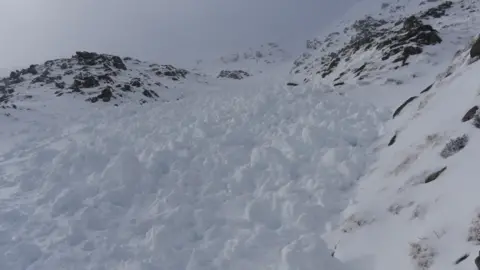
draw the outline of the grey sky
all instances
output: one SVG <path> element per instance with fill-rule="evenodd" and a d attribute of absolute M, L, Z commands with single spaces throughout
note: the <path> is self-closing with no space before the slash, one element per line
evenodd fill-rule
<path fill-rule="evenodd" d="M 164 63 L 183 63 L 201 58 L 211 58 L 270 41 L 277 41 L 287 48 L 304 43 L 305 39 L 318 33 L 324 25 L 342 13 L 346 7 L 357 0 L 76 0 L 0 0 L 0 33 L 2 37 L 0 44 L 0 67 L 13 67 L 42 62 L 53 58 L 69 56 L 77 50 L 88 50 L 111 53 Z"/>

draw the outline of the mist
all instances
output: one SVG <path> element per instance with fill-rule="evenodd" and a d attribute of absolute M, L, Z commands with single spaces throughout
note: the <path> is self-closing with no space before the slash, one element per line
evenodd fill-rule
<path fill-rule="evenodd" d="M 327 25 L 345 11 L 355 0 L 244 0 L 240 1 L 228 0 L 90 0 L 75 1 L 54 0 L 2 0 L 0 4 L 0 33 L 3 38 L 0 44 L 0 71 L 42 62 L 53 58 L 68 57 L 78 50 L 86 50 L 132 57 L 162 63 L 183 64 L 192 62 L 197 59 L 213 58 L 272 41 L 277 42 L 284 48 L 293 49 L 304 45 L 306 39 L 315 36 Z"/>

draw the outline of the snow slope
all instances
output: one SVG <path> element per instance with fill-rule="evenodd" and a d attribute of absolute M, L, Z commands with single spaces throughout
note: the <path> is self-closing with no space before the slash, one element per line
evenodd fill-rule
<path fill-rule="evenodd" d="M 291 53 L 284 49 L 278 44 L 274 42 L 268 42 L 270 43 L 263 44 L 255 48 L 248 48 L 247 50 L 240 52 L 235 52 L 228 55 L 225 55 L 213 60 L 198 60 L 192 69 L 205 73 L 215 77 L 223 70 L 242 70 L 254 76 L 264 72 L 268 72 L 272 69 L 277 69 L 281 65 L 283 70 L 279 71 L 283 74 L 287 71 L 289 67 L 282 67 L 286 65 L 290 66 L 292 61 Z M 283 68 L 287 68 L 284 71 Z"/>
<path fill-rule="evenodd" d="M 416 93 L 409 92 L 398 105 L 405 101 L 405 106 L 398 106 L 391 121 L 386 124 L 385 135 L 376 144 L 377 161 L 361 179 L 353 197 L 340 222 L 331 224 L 331 230 L 323 236 L 335 250 L 335 257 L 345 262 L 367 257 L 372 263 L 372 269 L 477 269 L 473 262 L 478 255 L 480 225 L 476 170 L 479 147 L 478 130 L 480 119 L 477 112 L 480 84 L 478 80 L 479 62 L 470 58 L 471 42 L 466 42 L 460 50 L 451 43 L 440 56 L 456 55 L 451 61 L 438 63 L 446 68 L 437 75 L 435 70 L 427 70 L 429 78 L 433 78 L 427 85 L 426 80 L 420 84 L 413 82 L 408 84 Z M 440 21 L 445 27 L 450 39 L 467 40 L 475 36 L 479 28 L 478 12 L 468 16 L 451 16 Z M 453 1 L 457 4 L 464 4 L 469 1 Z M 396 91 L 403 88 L 390 87 Z M 477 7 L 479 3 L 469 2 Z M 366 89 L 361 94 L 369 94 Z M 380 105 L 382 100 L 375 100 Z"/>
<path fill-rule="evenodd" d="M 49 104 L 49 117 L 42 117 L 27 111 L 19 111 L 16 117 L 0 116 L 0 124 L 8 128 L 0 132 L 0 257 L 0 269 L 284 269 L 346 269 L 330 253 L 321 237 L 326 221 L 341 211 L 348 203 L 348 192 L 370 163 L 369 146 L 375 141 L 388 115 L 372 106 L 324 92 L 316 87 L 284 88 L 285 82 L 279 75 L 264 75 L 237 81 L 222 80 L 190 89 L 183 99 L 165 103 L 148 103 L 141 106 L 132 102 L 118 107 L 100 106 L 82 101 L 70 110 L 66 108 L 71 99 Z M 51 94 L 49 99 L 60 100 Z"/>
<path fill-rule="evenodd" d="M 477 104 L 480 86 L 476 78 L 480 64 L 469 59 L 469 43 L 479 27 L 477 0 L 457 0 L 438 10 L 446 1 L 392 0 L 363 0 L 343 17 L 326 36 L 309 42 L 309 51 L 299 57 L 292 66 L 283 50 L 271 45 L 227 58 L 197 64 L 195 72 L 126 58 L 121 59 L 123 67 L 115 56 L 85 54 L 36 66 L 38 75 L 22 70 L 2 80 L 1 96 L 0 135 L 0 269 L 206 269 L 252 269 L 299 270 L 334 269 L 376 270 L 393 269 L 472 269 L 480 238 L 480 210 L 477 205 L 475 170 L 479 117 L 470 112 L 471 119 L 461 120 Z M 220 70 L 243 70 L 253 74 L 241 80 L 216 78 Z M 357 34 L 375 33 L 375 39 L 362 39 L 358 47 Z M 406 19 L 413 14 L 421 20 Z M 395 36 L 409 36 L 404 41 Z M 66 62 L 68 73 L 61 67 Z"/>
<path fill-rule="evenodd" d="M 479 146 L 477 122 L 476 117 L 463 119 L 468 111 L 478 104 L 480 84 L 477 78 L 480 62 L 470 63 L 468 49 L 456 58 L 456 66 L 451 75 L 437 80 L 433 87 L 406 106 L 399 116 L 388 124 L 386 131 L 391 134 L 396 134 L 396 140 L 388 147 L 392 137 L 386 137 L 379 142 L 379 159 L 360 182 L 357 194 L 351 204 L 344 212 L 344 222 L 340 227 L 329 234 L 331 245 L 337 245 L 336 256 L 346 260 L 369 254 L 375 257 L 375 269 L 384 269 L 394 264 L 396 269 L 473 269 L 473 259 L 478 255 L 479 231 L 478 185 L 476 176 Z M 454 262 L 465 254 L 471 255 L 466 261 L 454 266 Z M 435 172 L 441 172 L 437 179 L 431 176 Z M 456 140 L 454 144 L 449 142 Z"/>

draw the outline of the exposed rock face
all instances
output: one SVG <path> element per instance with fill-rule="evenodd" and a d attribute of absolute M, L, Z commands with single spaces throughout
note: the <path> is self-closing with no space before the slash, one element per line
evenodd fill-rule
<path fill-rule="evenodd" d="M 74 77 L 74 82 L 72 86 L 72 88 L 91 88 L 99 86 L 100 84 L 96 78 L 95 76 L 90 73 L 86 72 L 82 72 Z"/>
<path fill-rule="evenodd" d="M 175 68 L 174 66 L 170 65 L 162 65 L 160 66 L 156 66 L 152 68 L 156 75 L 162 77 L 168 77 L 172 80 L 177 81 L 181 79 L 187 77 L 185 76 L 189 73 L 187 70 L 183 69 Z"/>
<path fill-rule="evenodd" d="M 437 6 L 427 10 L 426 12 L 422 13 L 420 17 L 423 18 L 430 18 L 428 17 L 438 18 L 442 17 L 446 15 L 446 11 L 452 7 L 454 2 L 448 1 L 445 2 Z"/>
<path fill-rule="evenodd" d="M 80 52 L 76 52 L 76 59 L 77 57 L 79 63 L 85 65 L 93 66 L 99 64 L 103 64 L 114 67 L 121 70 L 125 70 L 127 69 L 121 58 L 117 56 L 108 55 L 102 54 L 98 54 L 94 52 L 82 52 L 78 51 Z"/>
<path fill-rule="evenodd" d="M 222 70 L 217 77 L 220 78 L 226 78 L 240 80 L 246 77 L 252 76 L 250 74 L 244 71 L 240 70 L 231 70 L 233 71 L 226 70 Z"/>
<path fill-rule="evenodd" d="M 345 28 L 343 33 L 334 32 L 326 36 L 324 40 L 315 39 L 306 41 L 308 51 L 295 60 L 291 73 L 312 76 L 317 74 L 323 78 L 336 74 L 335 81 L 340 80 L 343 76 L 360 81 L 366 79 L 368 75 L 382 70 L 387 71 L 394 70 L 409 65 L 413 57 L 423 53 L 425 46 L 433 46 L 443 42 L 438 32 L 432 25 L 428 24 L 427 20 L 448 16 L 448 10 L 455 5 L 452 1 L 446 1 L 432 8 L 404 17 L 391 16 L 395 18 L 390 21 L 388 17 L 378 18 L 367 16 L 354 22 L 351 26 Z M 359 59 L 354 56 L 367 51 L 366 55 L 372 55 L 363 64 L 351 59 Z M 402 8 L 398 6 L 386 5 L 384 9 L 388 9 L 392 12 L 396 12 L 396 8 Z M 322 53 L 318 57 L 314 57 L 313 50 Z M 337 70 L 339 66 L 345 67 L 345 70 Z M 312 78 L 304 77 L 306 82 Z M 354 76 L 344 76 L 350 73 Z M 349 65 L 354 62 L 353 67 Z"/>
<path fill-rule="evenodd" d="M 477 38 L 477 39 L 473 45 L 470 51 L 470 55 L 472 58 L 480 56 L 480 38 Z"/>
<path fill-rule="evenodd" d="M 23 90 L 41 88 L 45 90 L 52 90 L 53 96 L 75 95 L 88 102 L 95 103 L 101 101 L 106 103 L 115 101 L 115 107 L 120 103 L 134 101 L 143 104 L 149 101 L 163 100 L 157 92 L 173 88 L 187 78 L 189 71 L 169 65 L 148 64 L 138 60 L 127 57 L 123 59 L 118 56 L 81 51 L 76 53 L 70 58 L 50 60 L 40 65 L 31 65 L 25 69 L 14 71 L 6 78 L 0 78 L 0 108 L 17 108 L 14 102 L 32 98 L 32 95 L 22 95 Z M 169 97 L 177 95 L 169 93 Z"/>

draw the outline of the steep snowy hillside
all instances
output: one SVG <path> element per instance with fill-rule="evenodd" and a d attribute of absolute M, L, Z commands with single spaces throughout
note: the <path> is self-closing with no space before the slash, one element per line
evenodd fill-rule
<path fill-rule="evenodd" d="M 278 44 L 270 41 L 269 43 L 261 45 L 257 48 L 250 48 L 246 51 L 233 53 L 228 55 L 222 56 L 218 59 L 210 60 L 198 60 L 193 70 L 197 70 L 208 73 L 215 76 L 219 76 L 223 70 L 228 71 L 236 71 L 240 70 L 247 73 L 247 76 L 253 76 L 279 67 L 285 65 L 290 65 L 292 60 L 291 54 L 284 49 Z"/>
<path fill-rule="evenodd" d="M 478 256 L 480 240 L 480 201 L 477 192 L 476 166 L 478 162 L 480 117 L 479 112 L 480 81 L 478 81 L 480 42 L 472 46 L 480 28 L 479 16 L 477 11 L 480 3 L 472 1 L 434 2 L 437 8 L 420 11 L 414 14 L 436 14 L 430 21 L 439 30 L 437 35 L 445 41 L 435 47 L 449 41 L 442 50 L 431 55 L 419 56 L 407 66 L 398 67 L 404 75 L 432 64 L 432 69 L 426 69 L 422 72 L 431 80 L 427 85 L 424 80 L 406 82 L 413 92 L 398 94 L 394 92 L 405 89 L 401 85 L 380 88 L 395 96 L 405 96 L 392 113 L 393 120 L 386 125 L 385 134 L 375 147 L 378 160 L 360 180 L 357 189 L 357 193 L 344 213 L 339 223 L 332 223 L 330 232 L 325 235 L 330 247 L 335 250 L 335 256 L 345 262 L 362 258 L 370 260 L 371 269 L 476 269 L 474 259 Z M 368 95 L 368 86 L 361 93 L 379 104 L 386 103 Z M 457 50 L 455 39 L 461 42 L 466 41 L 461 50 Z M 434 62 L 445 69 L 438 74 Z M 395 71 L 386 71 L 382 74 L 395 75 Z M 454 59 L 447 62 L 441 62 L 452 55 Z M 407 19 L 411 14 L 403 10 Z M 390 59 L 384 69 L 392 65 Z M 385 63 L 377 59 L 375 63 Z M 368 76 L 374 73 L 367 71 Z M 449 7 L 445 11 L 441 7 Z"/>
<path fill-rule="evenodd" d="M 365 255 L 373 255 L 376 266 L 372 269 L 383 269 L 387 267 L 395 269 L 474 269 L 473 260 L 478 254 L 480 239 L 480 203 L 477 190 L 478 184 L 476 173 L 478 163 L 480 116 L 477 111 L 480 104 L 480 82 L 477 75 L 480 68 L 480 62 L 470 60 L 469 49 L 458 54 L 448 72 L 438 79 L 433 86 L 413 99 L 408 99 L 404 106 L 399 107 L 387 129 L 391 136 L 383 139 L 378 146 L 379 160 L 361 180 L 357 195 L 345 212 L 343 224 L 329 236 L 332 246 L 336 244 L 336 256 L 345 260 Z M 465 256 L 469 256 L 464 262 L 456 261 Z"/>
<path fill-rule="evenodd" d="M 107 103 L 116 106 L 123 103 L 132 103 L 141 104 L 151 101 L 166 102 L 183 98 L 185 94 L 185 88 L 191 88 L 197 84 L 204 83 L 208 81 L 206 76 L 168 65 L 160 65 L 141 61 L 127 57 L 123 59 L 117 56 L 85 52 L 77 52 L 73 57 L 66 59 L 59 59 L 46 62 L 40 65 L 32 65 L 28 68 L 11 72 L 8 77 L 0 79 L 0 108 L 5 115 L 19 115 L 21 111 L 33 111 L 37 113 L 42 113 L 55 111 L 56 106 L 83 108 L 89 108 L 93 106 L 85 106 L 85 101 L 89 103 Z"/>
<path fill-rule="evenodd" d="M 15 72 L 2 81 L 4 113 L 0 117 L 0 163 L 0 269 L 163 269 L 170 270 L 281 269 L 286 270 L 347 269 L 332 254 L 321 237 L 326 222 L 346 207 L 351 188 L 373 159 L 369 147 L 377 138 L 389 114 L 372 106 L 333 94 L 320 87 L 287 87 L 283 74 L 265 72 L 240 80 L 212 79 L 206 83 L 197 82 L 209 78 L 167 66 L 159 66 L 125 58 L 80 52 L 70 59 L 56 60 Z M 143 92 L 147 90 L 156 92 L 150 98 Z M 168 102 L 160 102 L 166 96 L 171 97 Z"/>
<path fill-rule="evenodd" d="M 472 0 L 361 0 L 322 36 L 307 42 L 307 51 L 295 60 L 275 43 L 211 61 L 199 61 L 194 68 L 185 69 L 106 54 L 78 52 L 70 58 L 53 60 L 13 72 L 0 81 L 0 151 L 0 269 L 25 270 L 75 269 L 192 270 L 234 270 L 257 269 L 286 270 L 378 270 L 475 269 L 473 262 L 480 244 L 480 201 L 476 193 L 476 152 L 480 144 L 480 83 L 477 74 L 480 70 L 480 41 L 471 49 L 480 28 L 480 2 Z"/>
<path fill-rule="evenodd" d="M 417 0 L 389 1 L 363 0 L 356 6 L 338 23 L 332 26 L 324 36 L 307 41 L 308 51 L 296 59 L 291 74 L 296 82 L 321 81 L 336 87 L 337 91 L 357 96 L 364 96 L 364 90 L 386 98 L 389 106 L 398 101 L 398 96 L 387 89 L 408 94 L 418 92 L 413 87 L 425 88 L 434 80 L 436 75 L 445 69 L 457 50 L 470 40 L 478 28 L 478 1 L 470 0 L 446 1 L 421 1 Z"/>

